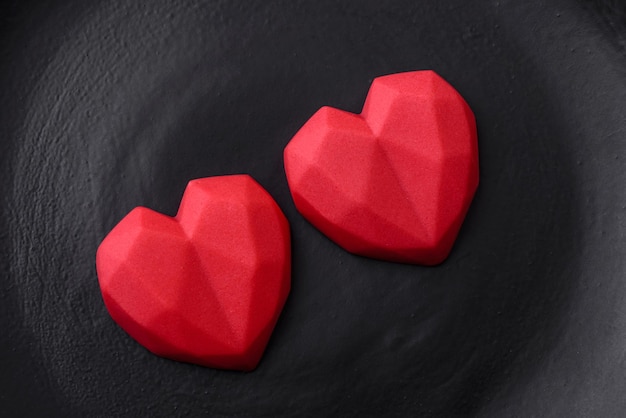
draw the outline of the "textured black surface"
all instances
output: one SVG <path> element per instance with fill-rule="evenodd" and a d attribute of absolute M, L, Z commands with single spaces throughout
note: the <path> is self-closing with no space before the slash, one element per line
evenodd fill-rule
<path fill-rule="evenodd" d="M 622 416 L 626 408 L 626 56 L 624 52 L 624 7 L 615 2 L 527 1 L 455 2 L 377 2 L 285 1 L 273 3 L 236 1 L 206 2 L 44 2 L 2 6 L 0 49 L 0 157 L 2 272 L 0 300 L 0 415 L 141 416 L 205 415 L 214 416 Z M 102 238 L 133 206 L 142 205 L 173 215 L 189 178 L 240 172 L 250 173 L 274 196 L 291 223 L 293 243 L 293 290 L 258 370 L 250 374 L 219 371 L 157 358 L 138 345 L 110 320 L 101 299 L 94 268 L 95 251 Z M 443 266 L 428 268 L 381 262 L 350 255 L 334 245 L 299 216 L 290 199 L 282 167 L 282 149 L 299 127 L 323 104 L 358 112 L 372 79 L 379 74 L 433 68 L 459 90 L 476 113 L 479 132 L 481 185 L 453 252 Z"/>

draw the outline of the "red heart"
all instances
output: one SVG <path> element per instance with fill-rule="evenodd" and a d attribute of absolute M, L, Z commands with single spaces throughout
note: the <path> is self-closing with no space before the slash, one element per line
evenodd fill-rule
<path fill-rule="evenodd" d="M 470 108 L 456 90 L 433 71 L 417 71 L 379 77 L 374 80 L 360 115 L 326 107 L 321 108 L 296 134 L 284 150 L 285 171 L 294 202 L 301 214 L 326 235 L 346 250 L 356 254 L 393 261 L 431 265 L 440 263 L 448 256 L 478 184 L 478 152 L 475 120 Z"/>
<path fill-rule="evenodd" d="M 235 175 L 200 179 L 189 182 L 176 217 L 172 218 L 142 207 L 134 209 L 111 231 L 98 248 L 96 261 L 98 277 L 104 301 L 113 319 L 129 334 L 147 349 L 160 356 L 217 368 L 251 370 L 258 364 L 290 289 L 290 240 L 288 223 L 280 209 L 268 193 L 248 175 Z"/>

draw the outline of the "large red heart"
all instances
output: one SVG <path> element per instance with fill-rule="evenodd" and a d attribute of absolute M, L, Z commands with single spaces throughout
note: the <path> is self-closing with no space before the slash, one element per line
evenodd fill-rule
<path fill-rule="evenodd" d="M 295 135 L 284 151 L 285 170 L 294 202 L 301 214 L 331 239 L 351 253 L 393 261 L 431 265 L 440 263 L 448 256 L 478 185 L 478 156 L 476 126 L 472 111 L 457 91 L 433 71 L 417 71 L 379 77 L 374 80 L 360 115 L 326 107 L 321 108 Z"/>
<path fill-rule="evenodd" d="M 113 319 L 129 334 L 150 351 L 164 357 L 218 368 L 252 370 L 258 364 L 290 289 L 290 239 L 288 222 L 274 200 L 260 185 L 246 174 L 198 179 L 188 183 L 177 216 L 172 218 L 142 207 L 134 209 L 111 231 L 98 248 L 96 261 L 98 277 L 104 301 Z"/>

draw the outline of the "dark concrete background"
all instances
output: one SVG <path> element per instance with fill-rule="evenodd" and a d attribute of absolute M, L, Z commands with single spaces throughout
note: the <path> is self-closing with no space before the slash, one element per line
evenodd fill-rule
<path fill-rule="evenodd" d="M 119 1 L 99 2 L 60 1 L 7 3 L 0 8 L 0 169 L 2 276 L 0 291 L 0 411 L 1 415 L 92 416 L 521 416 L 622 416 L 626 408 L 626 227 L 626 71 L 624 7 L 615 2 L 529 1 L 402 1 L 380 2 L 284 1 L 158 1 L 142 5 Z M 292 291 L 260 366 L 252 373 L 220 371 L 158 358 L 139 346 L 110 319 L 101 300 L 94 265 L 96 247 L 109 230 L 131 209 L 139 204 L 173 215 L 188 179 L 231 173 L 250 173 L 273 195 L 291 223 L 293 246 Z M 297 213 L 290 198 L 282 166 L 282 149 L 301 125 L 323 104 L 359 112 L 371 80 L 380 74 L 432 68 L 457 88 L 473 109 L 478 123 L 481 170 L 480 187 L 450 258 L 441 266 L 430 268 L 374 261 L 348 254 L 320 234 Z"/>

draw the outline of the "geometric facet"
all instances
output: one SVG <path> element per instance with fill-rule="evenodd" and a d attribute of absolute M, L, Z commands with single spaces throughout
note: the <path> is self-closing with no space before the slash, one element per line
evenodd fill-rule
<path fill-rule="evenodd" d="M 289 142 L 284 151 L 285 170 L 290 190 L 297 209 L 305 218 L 337 244 L 355 254 L 392 261 L 428 265 L 439 264 L 448 256 L 478 185 L 478 152 L 476 126 L 473 113 L 465 101 L 454 88 L 433 71 L 416 71 L 378 77 L 372 83 L 361 114 L 354 114 L 325 106 L 311 117 Z"/>
<path fill-rule="evenodd" d="M 198 179 L 189 182 L 176 217 L 172 218 L 142 207 L 135 208 L 111 231 L 99 246 L 96 258 L 97 275 L 105 304 L 112 317 L 128 334 L 153 353 L 168 358 L 218 368 L 249 371 L 257 366 L 290 290 L 290 236 L 288 223 L 281 210 L 269 194 L 248 175 L 233 175 Z"/>

